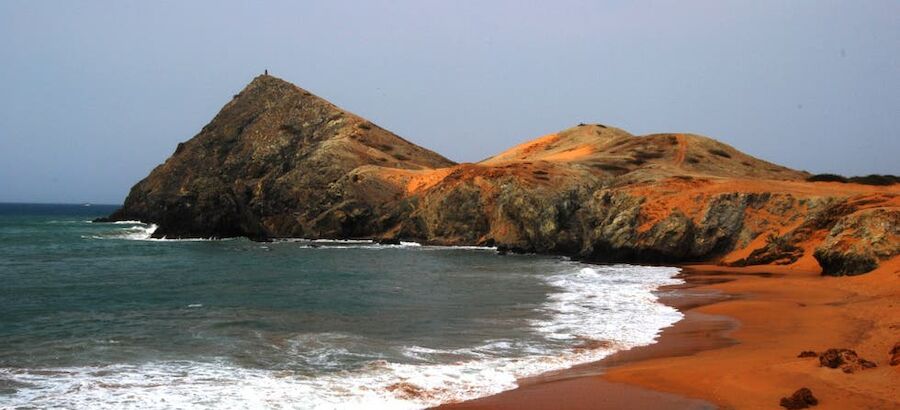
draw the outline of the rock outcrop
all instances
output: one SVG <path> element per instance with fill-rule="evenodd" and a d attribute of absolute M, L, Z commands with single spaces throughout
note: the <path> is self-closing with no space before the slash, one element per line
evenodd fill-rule
<path fill-rule="evenodd" d="M 334 237 L 371 236 L 380 232 L 380 218 L 389 212 L 384 206 L 395 201 L 397 193 L 388 187 L 357 183 L 349 177 L 350 172 L 363 165 L 378 164 L 398 169 L 420 170 L 451 166 L 453 162 L 407 141 L 306 91 L 275 77 L 264 75 L 255 79 L 221 109 L 218 115 L 193 138 L 178 145 L 173 155 L 132 188 L 121 210 L 112 215 L 111 219 L 133 219 L 156 223 L 159 227 L 154 235 L 160 237 L 215 237 L 246 236 L 256 239 L 275 237 Z"/>
<path fill-rule="evenodd" d="M 245 236 L 255 239 L 286 237 L 325 238 L 370 238 L 393 243 L 401 239 L 426 243 L 495 245 L 504 250 L 564 254 L 596 261 L 651 262 L 715 261 L 734 265 L 819 263 L 829 275 L 860 274 L 900 254 L 900 190 L 897 185 L 875 187 L 851 183 L 807 182 L 808 174 L 763 161 L 709 138 L 688 134 L 632 135 L 623 130 L 598 124 L 584 124 L 533 140 L 478 163 L 456 164 L 284 81 L 262 75 L 245 87 L 196 137 L 179 145 L 172 156 L 132 189 L 123 207 L 109 219 L 135 219 L 158 224 L 157 237 L 212 237 Z"/>
<path fill-rule="evenodd" d="M 847 214 L 836 221 L 829 231 L 828 235 L 820 246 L 816 248 L 814 255 L 823 269 L 823 273 L 830 275 L 853 275 L 867 272 L 877 267 L 880 261 L 891 257 L 897 253 L 896 249 L 900 240 L 900 212 L 881 208 L 874 208 Z"/>

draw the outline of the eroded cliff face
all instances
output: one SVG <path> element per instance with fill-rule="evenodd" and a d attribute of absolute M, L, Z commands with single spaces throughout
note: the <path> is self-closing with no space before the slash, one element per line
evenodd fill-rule
<path fill-rule="evenodd" d="M 876 187 L 854 184 L 804 182 L 807 174 L 756 159 L 710 138 L 687 134 L 630 135 L 626 131 L 597 124 L 584 124 L 530 141 L 479 163 L 455 164 L 277 78 L 261 75 L 243 90 L 194 139 L 179 145 L 174 155 L 133 188 L 124 205 L 111 219 L 137 219 L 158 224 L 157 236 L 180 237 L 247 236 L 256 239 L 281 237 L 403 239 L 435 244 L 479 244 L 517 251 L 565 254 L 596 261 L 623 262 L 716 261 L 727 264 L 820 264 L 827 275 L 861 274 L 900 254 L 900 190 L 897 185 Z"/>
<path fill-rule="evenodd" d="M 419 204 L 397 232 L 403 237 L 429 242 L 494 244 L 517 251 L 566 254 L 593 261 L 663 263 L 694 261 L 712 261 L 736 265 L 775 264 L 820 264 L 827 275 L 862 274 L 900 253 L 900 198 L 896 187 L 877 187 L 852 184 L 803 182 L 807 175 L 744 156 L 732 148 L 702 137 L 685 135 L 631 136 L 619 130 L 586 124 L 524 145 L 532 155 L 501 162 L 491 159 L 479 164 L 458 165 L 437 183 L 409 195 Z M 561 151 L 582 155 L 546 156 L 546 148 L 534 149 L 547 141 L 570 145 Z M 598 145 L 583 148 L 594 134 Z M 632 150 L 615 149 L 624 146 Z"/>

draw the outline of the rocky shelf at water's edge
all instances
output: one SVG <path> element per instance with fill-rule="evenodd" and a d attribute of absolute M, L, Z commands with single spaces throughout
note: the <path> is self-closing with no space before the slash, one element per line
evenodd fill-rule
<path fill-rule="evenodd" d="M 807 182 L 808 174 L 754 158 L 716 140 L 692 134 L 658 134 L 639 136 L 601 124 L 584 124 L 532 140 L 480 162 L 458 164 L 406 140 L 281 79 L 266 75 L 257 77 L 238 94 L 193 138 L 178 145 L 173 155 L 132 188 L 122 208 L 103 220 L 138 220 L 159 225 L 153 236 L 171 238 L 244 236 L 257 240 L 285 237 L 320 238 L 367 238 L 391 242 L 405 240 L 444 245 L 490 245 L 514 251 L 562 254 L 594 261 L 661 263 L 711 261 L 734 265 L 779 264 L 819 264 L 826 275 L 864 274 L 900 253 L 900 185 L 875 186 L 833 182 Z"/>

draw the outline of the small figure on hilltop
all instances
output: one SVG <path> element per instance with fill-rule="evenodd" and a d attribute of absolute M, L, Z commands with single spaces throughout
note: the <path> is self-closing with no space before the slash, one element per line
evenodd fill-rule
<path fill-rule="evenodd" d="M 267 76 L 268 76 L 268 70 L 266 69 L 264 69 L 264 75 Z"/>

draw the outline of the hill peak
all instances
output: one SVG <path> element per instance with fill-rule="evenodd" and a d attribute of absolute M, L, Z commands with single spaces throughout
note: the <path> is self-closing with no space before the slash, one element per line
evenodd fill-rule
<path fill-rule="evenodd" d="M 636 136 L 621 129 L 600 124 L 582 124 L 543 136 L 516 146 L 482 162 L 483 165 L 493 165 L 540 161 L 573 167 L 592 168 L 603 174 L 617 176 L 629 174 L 642 179 L 658 179 L 676 175 L 748 178 L 762 178 L 791 180 L 805 178 L 806 174 L 752 157 L 714 139 L 698 135 L 679 133 L 655 134 Z"/>
<path fill-rule="evenodd" d="M 281 100 L 281 102 L 294 103 L 302 101 L 308 103 L 313 103 L 321 105 L 335 111 L 346 112 L 323 98 L 316 95 L 290 82 L 268 74 L 264 74 L 253 78 L 239 93 L 234 95 L 233 102 L 244 100 L 251 104 L 258 105 L 258 108 L 274 108 L 273 100 Z M 227 109 L 229 105 L 227 103 L 223 110 Z"/>
<path fill-rule="evenodd" d="M 276 89 L 280 88 L 296 90 L 302 93 L 308 93 L 308 91 L 303 89 L 295 84 L 281 78 L 268 74 L 264 74 L 254 77 L 245 87 L 245 89 L 252 87 L 257 88 L 269 88 Z"/>
<path fill-rule="evenodd" d="M 272 223 L 287 227 L 293 236 L 313 236 L 312 227 L 325 224 L 339 230 L 346 221 L 340 219 L 340 213 L 328 214 L 335 218 L 325 221 L 316 219 L 335 207 L 351 206 L 361 200 L 361 188 L 351 184 L 337 185 L 353 170 L 364 165 L 416 170 L 450 166 L 455 163 L 431 151 L 416 145 L 289 82 L 270 75 L 256 77 L 231 99 L 197 135 L 177 147 L 173 155 L 132 188 L 120 214 L 136 219 L 160 223 L 156 236 L 266 236 Z"/>

